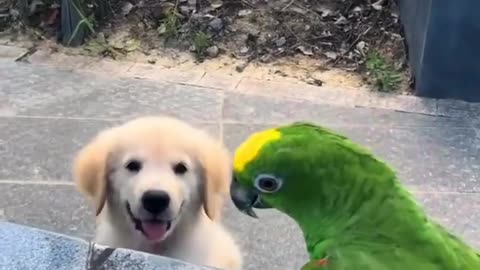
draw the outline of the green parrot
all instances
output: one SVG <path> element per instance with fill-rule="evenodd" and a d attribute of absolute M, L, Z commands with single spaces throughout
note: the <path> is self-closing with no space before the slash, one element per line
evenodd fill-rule
<path fill-rule="evenodd" d="M 241 211 L 256 218 L 253 208 L 276 208 L 296 221 L 303 233 L 310 259 L 301 270 L 480 270 L 480 255 L 476 250 L 427 217 L 424 211 L 400 182 L 395 172 L 385 163 L 365 149 L 339 134 L 311 123 L 298 122 L 262 131 L 252 135 L 237 148 L 234 157 L 234 178 L 231 185 L 231 198 L 236 207 Z"/>

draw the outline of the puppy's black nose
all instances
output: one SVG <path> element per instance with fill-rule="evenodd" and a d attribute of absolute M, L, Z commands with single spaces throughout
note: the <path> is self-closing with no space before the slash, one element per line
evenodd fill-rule
<path fill-rule="evenodd" d="M 168 208 L 170 201 L 170 197 L 168 193 L 164 191 L 156 190 L 152 190 L 150 191 L 146 191 L 142 196 L 141 201 L 142 199 L 143 208 L 149 212 L 154 215 L 160 214 L 163 211 Z"/>

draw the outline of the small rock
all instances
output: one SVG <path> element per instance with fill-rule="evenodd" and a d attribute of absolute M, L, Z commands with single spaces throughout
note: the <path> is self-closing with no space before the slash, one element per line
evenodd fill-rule
<path fill-rule="evenodd" d="M 260 32 L 258 35 L 257 42 L 257 44 L 262 45 L 266 44 L 269 41 L 270 37 L 269 33 L 264 32 Z"/>
<path fill-rule="evenodd" d="M 153 64 L 152 65 L 156 63 L 156 60 L 154 59 L 150 59 L 147 61 L 149 64 Z"/>
<path fill-rule="evenodd" d="M 355 56 L 354 52 L 350 51 L 345 57 L 349 59 L 349 60 L 353 60 Z"/>
<path fill-rule="evenodd" d="M 11 8 L 13 9 L 10 9 L 9 13 L 12 18 L 15 19 L 19 17 L 20 15 L 20 13 L 18 9 L 17 9 Z"/>
<path fill-rule="evenodd" d="M 35 0 L 31 1 L 29 8 L 30 6 L 30 14 L 32 14 L 36 12 L 37 10 L 37 6 L 41 6 L 44 5 L 43 1 L 39 0 Z"/>
<path fill-rule="evenodd" d="M 245 46 L 241 48 L 239 52 L 240 55 L 247 55 L 249 52 L 249 48 Z"/>
<path fill-rule="evenodd" d="M 281 37 L 281 38 L 275 40 L 275 43 L 277 47 L 281 47 L 286 44 L 286 39 L 285 37 Z"/>
<path fill-rule="evenodd" d="M 238 13 L 239 18 L 240 17 L 244 17 L 250 15 L 252 12 L 252 10 L 246 9 L 242 10 L 241 9 Z"/>
<path fill-rule="evenodd" d="M 190 13 L 194 8 L 193 8 L 189 6 L 180 6 L 179 9 L 180 13 L 184 15 L 187 15 L 187 17 Z"/>
<path fill-rule="evenodd" d="M 324 53 L 326 57 L 333 60 L 337 59 L 338 55 L 337 53 L 333 52 L 326 52 Z"/>
<path fill-rule="evenodd" d="M 272 55 L 270 54 L 265 54 L 260 57 L 260 61 L 263 63 L 269 63 L 272 59 Z"/>
<path fill-rule="evenodd" d="M 339 16 L 339 17 L 335 22 L 336 25 L 339 25 L 348 23 L 347 19 L 342 15 Z"/>
<path fill-rule="evenodd" d="M 214 18 L 214 19 L 210 21 L 209 25 L 213 30 L 218 31 L 222 30 L 223 26 L 223 21 L 219 18 Z"/>
<path fill-rule="evenodd" d="M 303 15 L 307 14 L 308 10 L 307 10 L 303 8 L 292 6 L 291 5 L 288 9 L 289 11 L 297 13 L 301 15 Z"/>
<path fill-rule="evenodd" d="M 165 34 L 166 30 L 166 26 L 165 23 L 162 23 L 157 29 L 158 34 L 161 35 Z"/>
<path fill-rule="evenodd" d="M 332 31 L 324 30 L 321 34 L 321 36 L 325 38 L 325 37 L 329 37 L 333 36 L 331 32 Z"/>
<path fill-rule="evenodd" d="M 212 46 L 206 49 L 207 55 L 212 58 L 214 58 L 218 56 L 219 54 L 219 49 L 216 45 Z"/>
<path fill-rule="evenodd" d="M 236 71 L 239 72 L 243 72 L 246 67 L 248 66 L 249 62 L 244 62 L 236 66 Z"/>
<path fill-rule="evenodd" d="M 361 41 L 357 43 L 356 48 L 358 50 L 361 52 L 363 52 L 366 46 L 366 43 L 363 41 Z"/>
<path fill-rule="evenodd" d="M 106 42 L 106 38 L 104 33 L 103 32 L 99 32 L 96 37 L 96 41 L 102 44 L 105 44 Z"/>
<path fill-rule="evenodd" d="M 311 48 L 306 48 L 305 46 L 301 45 L 302 46 L 298 46 L 297 49 L 301 52 L 303 52 L 301 53 L 308 56 L 312 56 L 313 54 L 313 52 Z"/>
<path fill-rule="evenodd" d="M 133 3 L 127 2 L 122 6 L 122 15 L 124 15 L 125 16 L 129 14 L 134 7 Z"/>
<path fill-rule="evenodd" d="M 361 13 L 363 11 L 362 7 L 358 6 L 352 9 L 352 11 L 356 13 Z"/>
<path fill-rule="evenodd" d="M 318 86 L 322 86 L 324 82 L 323 81 L 319 79 L 313 78 L 309 77 L 311 78 L 307 78 L 306 81 L 307 84 Z"/>
<path fill-rule="evenodd" d="M 277 70 L 273 73 L 279 75 L 283 77 L 287 77 L 289 75 L 284 72 L 280 70 Z"/>

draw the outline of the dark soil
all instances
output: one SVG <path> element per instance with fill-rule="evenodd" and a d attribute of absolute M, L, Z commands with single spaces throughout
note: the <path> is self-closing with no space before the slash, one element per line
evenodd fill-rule
<path fill-rule="evenodd" d="M 325 68 L 338 67 L 364 73 L 367 56 L 370 52 L 380 53 L 399 72 L 406 72 L 407 65 L 403 34 L 396 5 L 393 0 L 228 0 L 102 0 L 102 6 L 89 5 L 91 13 L 96 15 L 96 41 L 109 43 L 109 39 L 119 32 L 129 33 L 126 38 L 142 41 L 138 49 L 148 54 L 148 50 L 169 47 L 196 52 L 199 60 L 225 53 L 249 61 L 270 62 L 282 57 L 300 54 L 321 59 L 326 62 Z M 37 26 L 47 36 L 53 36 L 51 29 L 58 29 L 52 24 L 59 21 L 52 19 L 52 10 L 59 8 L 50 3 L 38 7 L 44 7 L 34 12 Z M 2 6 L 0 1 L 0 31 L 5 30 L 6 25 L 18 20 L 18 15 L 14 18 L 3 14 L 18 14 L 13 4 Z"/>

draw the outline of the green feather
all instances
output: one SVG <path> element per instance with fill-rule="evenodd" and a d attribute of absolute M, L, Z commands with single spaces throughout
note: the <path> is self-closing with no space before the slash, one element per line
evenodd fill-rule
<path fill-rule="evenodd" d="M 375 157 L 372 153 L 341 135 L 313 124 L 301 122 L 276 128 L 281 134 L 281 138 L 265 144 L 253 161 L 249 162 L 241 172 L 235 172 L 236 180 L 254 190 L 254 179 L 261 174 L 268 174 L 282 180 L 281 189 L 274 193 L 260 193 L 261 200 L 286 214 L 295 220 L 302 230 L 311 261 L 301 269 L 362 270 L 403 270 L 407 269 L 432 270 L 480 270 L 480 257 L 474 249 L 427 217 L 423 209 L 416 203 L 411 195 L 398 180 L 396 173 L 384 162 Z M 314 262 L 323 258 L 328 258 L 328 264 L 316 267 Z"/>

